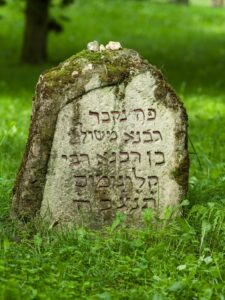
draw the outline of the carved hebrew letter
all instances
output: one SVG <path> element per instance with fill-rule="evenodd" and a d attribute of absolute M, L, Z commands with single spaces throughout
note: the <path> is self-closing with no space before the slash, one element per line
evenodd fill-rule
<path fill-rule="evenodd" d="M 97 186 L 97 188 L 105 188 L 110 186 L 110 180 L 108 176 L 101 176 L 98 181 Z"/>
<path fill-rule="evenodd" d="M 144 141 L 142 142 L 147 143 L 151 143 L 153 141 L 151 132 L 149 131 L 151 130 L 146 130 L 148 131 L 143 131 L 143 135 L 146 135 L 147 136 L 148 134 L 148 138 L 144 139 Z"/>
<path fill-rule="evenodd" d="M 109 141 L 117 140 L 118 136 L 116 131 L 110 131 L 112 132 L 108 131 L 107 130 L 107 134 L 109 135 Z"/>
<path fill-rule="evenodd" d="M 131 151 L 130 154 L 132 155 L 136 155 L 138 158 L 139 164 L 141 161 L 141 153 L 133 151 Z"/>
<path fill-rule="evenodd" d="M 117 209 L 121 209 L 127 206 L 125 205 L 124 201 L 124 197 L 121 196 L 120 199 L 120 203 L 117 202 L 116 204 L 118 205 L 116 205 Z"/>
<path fill-rule="evenodd" d="M 117 119 L 118 121 L 120 114 L 120 112 L 118 111 L 111 111 L 112 117 L 113 115 L 113 119 L 114 125 L 116 122 Z"/>
<path fill-rule="evenodd" d="M 153 196 L 157 197 L 158 193 L 158 186 L 159 180 L 157 176 L 148 176 L 148 183 L 150 191 L 150 194 Z"/>
<path fill-rule="evenodd" d="M 156 110 L 154 109 L 148 109 L 148 116 L 147 120 L 149 121 L 150 120 L 154 120 L 156 117 Z"/>
<path fill-rule="evenodd" d="M 134 133 L 134 132 L 135 131 L 130 131 L 130 134 L 126 132 L 124 132 L 124 134 L 126 137 L 125 141 L 126 143 L 132 139 L 134 141 L 131 143 L 135 144 L 136 143 L 140 143 L 141 139 L 140 136 L 140 132 L 138 131 Z M 138 137 L 137 138 L 135 141 L 134 138 L 134 134 Z"/>
<path fill-rule="evenodd" d="M 132 188 L 133 186 L 133 182 L 131 177 L 127 175 L 125 177 L 127 184 L 131 186 Z"/>
<path fill-rule="evenodd" d="M 87 131 L 88 134 L 91 135 L 92 141 L 93 139 L 93 132 L 91 131 Z"/>
<path fill-rule="evenodd" d="M 136 172 L 136 168 L 134 167 L 133 166 L 132 170 L 134 174 L 136 180 L 140 182 L 139 187 L 140 189 L 145 183 L 145 178 L 143 177 L 137 176 Z"/>
<path fill-rule="evenodd" d="M 117 185 L 119 187 L 124 187 L 125 186 L 124 183 L 124 179 L 122 175 L 121 174 L 118 178 Z"/>
<path fill-rule="evenodd" d="M 76 184 L 74 184 L 78 187 L 86 187 L 87 185 L 87 178 L 84 174 L 83 176 L 74 176 L 76 180 Z"/>
<path fill-rule="evenodd" d="M 127 152 L 121 152 L 119 153 L 120 157 L 120 163 L 128 162 L 129 160 L 129 153 Z M 124 156 L 126 157 L 122 159 L 122 156 Z"/>
<path fill-rule="evenodd" d="M 106 123 L 110 122 L 111 118 L 110 120 L 110 116 L 109 112 L 102 112 L 102 116 L 103 114 L 105 116 L 104 120 L 102 117 L 102 122 L 108 122 Z"/>
<path fill-rule="evenodd" d="M 80 163 L 80 161 L 77 154 L 75 153 L 76 154 L 72 154 L 68 157 L 70 157 L 70 164 L 71 166 L 75 165 L 79 165 Z"/>
<path fill-rule="evenodd" d="M 140 132 L 138 131 L 135 133 L 137 137 L 137 140 L 134 140 L 133 143 L 134 144 L 142 142 L 141 141 Z"/>
<path fill-rule="evenodd" d="M 111 155 L 111 159 L 109 161 L 110 165 L 112 163 L 116 163 L 116 152 L 112 152 Z"/>
<path fill-rule="evenodd" d="M 149 158 L 149 164 L 151 167 L 151 151 L 147 151 L 147 154 Z"/>
<path fill-rule="evenodd" d="M 128 121 L 127 120 L 126 110 L 122 110 L 122 113 L 120 118 L 120 122 Z"/>
<path fill-rule="evenodd" d="M 122 208 L 126 207 L 129 211 L 129 213 L 133 213 L 136 209 L 138 209 L 139 206 L 138 203 L 139 198 L 137 197 L 133 198 L 129 196 L 128 195 L 127 193 L 123 193 L 123 195 L 121 195 L 120 200 L 121 201 L 120 205 L 117 206 L 117 208 Z"/>
<path fill-rule="evenodd" d="M 155 141 L 162 140 L 162 136 L 160 131 L 153 131 L 153 134 L 159 136 L 153 140 Z"/>
<path fill-rule="evenodd" d="M 155 153 L 156 156 L 160 156 L 161 158 L 162 159 L 158 159 L 160 160 L 156 162 L 155 165 L 161 165 L 165 163 L 165 157 L 163 152 L 158 151 L 156 152 Z"/>
<path fill-rule="evenodd" d="M 130 134 L 126 132 L 124 132 L 124 136 L 126 136 L 125 142 L 127 143 L 128 142 L 132 139 L 133 141 L 134 137 L 133 134 L 134 136 L 134 131 L 131 131 Z"/>
<path fill-rule="evenodd" d="M 95 116 L 97 119 L 98 125 L 100 122 L 99 117 L 99 113 L 98 112 L 90 111 L 89 112 L 90 117 L 91 116 Z"/>
<path fill-rule="evenodd" d="M 145 115 L 143 110 L 141 109 L 135 109 L 132 111 L 136 112 L 136 117 L 138 121 L 141 120 L 141 115 L 142 117 L 142 121 L 143 123 L 145 119 Z"/>
<path fill-rule="evenodd" d="M 105 132 L 104 131 L 94 130 L 94 134 L 96 139 L 99 141 L 103 140 L 105 136 Z"/>
<path fill-rule="evenodd" d="M 105 156 L 107 156 L 107 152 L 104 152 L 104 156 L 100 154 L 97 154 L 98 165 L 103 165 L 101 164 L 107 165 L 108 161 L 108 158 Z"/>
<path fill-rule="evenodd" d="M 89 155 L 87 154 L 80 154 L 80 158 L 84 157 L 85 159 L 81 161 L 84 162 L 86 158 L 87 161 L 89 166 L 90 166 L 90 162 Z"/>
<path fill-rule="evenodd" d="M 136 197 L 132 199 L 131 197 L 130 201 L 131 200 L 129 204 L 131 205 L 129 205 L 130 207 L 130 212 L 132 213 L 139 208 L 139 206 L 138 202 L 139 198 L 137 197 Z"/>
<path fill-rule="evenodd" d="M 82 130 L 83 124 L 81 123 L 79 123 L 80 127 L 80 131 L 81 135 L 84 135 L 82 143 L 83 142 L 84 144 L 87 136 L 87 132 Z"/>
<path fill-rule="evenodd" d="M 100 206 L 101 206 L 100 210 L 103 211 L 108 210 L 112 208 L 112 204 L 110 199 L 106 198 L 102 198 L 104 199 L 100 199 Z"/>

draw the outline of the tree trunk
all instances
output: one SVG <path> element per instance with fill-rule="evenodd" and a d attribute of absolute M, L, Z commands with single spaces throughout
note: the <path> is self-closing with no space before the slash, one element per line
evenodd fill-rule
<path fill-rule="evenodd" d="M 224 1 L 222 0 L 212 0 L 212 5 L 215 7 L 222 7 L 224 3 Z"/>
<path fill-rule="evenodd" d="M 47 57 L 47 46 L 48 24 L 48 19 L 49 5 L 51 0 L 27 0 L 26 9 L 26 20 L 24 36 L 22 51 L 22 61 L 29 63 L 40 63 L 45 61 Z"/>

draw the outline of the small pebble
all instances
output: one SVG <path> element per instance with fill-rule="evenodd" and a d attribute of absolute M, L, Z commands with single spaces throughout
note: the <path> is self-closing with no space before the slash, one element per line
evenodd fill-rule
<path fill-rule="evenodd" d="M 101 43 L 99 50 L 100 48 L 100 52 L 107 50 L 106 49 L 104 45 L 102 44 Z"/>
<path fill-rule="evenodd" d="M 90 51 L 95 52 L 99 51 L 99 45 L 98 41 L 92 41 L 91 43 L 90 41 L 87 45 L 87 49 Z"/>
<path fill-rule="evenodd" d="M 121 42 L 115 42 L 111 41 L 106 45 L 106 49 L 109 50 L 117 50 L 122 49 L 122 47 L 120 43 Z"/>

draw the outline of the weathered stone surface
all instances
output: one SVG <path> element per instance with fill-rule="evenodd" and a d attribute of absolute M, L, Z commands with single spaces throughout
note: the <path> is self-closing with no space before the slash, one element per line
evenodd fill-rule
<path fill-rule="evenodd" d="M 94 227 L 111 222 L 116 213 L 120 211 L 128 215 L 128 219 L 139 221 L 144 208 L 152 207 L 160 213 L 165 207 L 177 204 L 186 195 L 188 178 L 187 125 L 187 117 L 184 107 L 174 92 L 162 77 L 161 73 L 132 50 L 126 50 L 94 52 L 84 51 L 79 53 L 57 67 L 41 75 L 37 87 L 33 108 L 29 137 L 24 157 L 18 174 L 14 192 L 12 214 L 17 217 L 28 218 L 40 215 L 53 223 L 67 223 L 86 224 Z"/>

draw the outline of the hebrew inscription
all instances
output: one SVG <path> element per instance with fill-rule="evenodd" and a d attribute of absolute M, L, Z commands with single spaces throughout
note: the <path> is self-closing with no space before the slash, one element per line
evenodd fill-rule
<path fill-rule="evenodd" d="M 42 208 L 42 215 L 48 210 L 55 212 L 60 212 L 60 206 L 64 206 L 63 217 L 75 218 L 80 222 L 87 220 L 88 216 L 98 222 L 103 222 L 113 219 L 117 212 L 122 212 L 130 216 L 139 217 L 145 208 L 153 208 L 157 209 L 178 197 L 179 189 L 172 177 L 171 173 L 174 165 L 175 138 L 174 133 L 176 121 L 171 111 L 161 104 L 156 102 L 154 98 L 154 89 L 149 87 L 149 79 L 144 75 L 140 75 L 127 86 L 122 101 L 117 95 L 117 87 L 107 87 L 94 90 L 64 107 L 59 114 L 52 149 L 44 195 L 44 204 Z M 139 79 L 143 82 L 140 87 Z M 54 204 L 52 199 L 57 199 Z"/>

